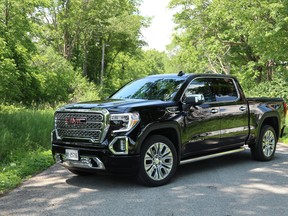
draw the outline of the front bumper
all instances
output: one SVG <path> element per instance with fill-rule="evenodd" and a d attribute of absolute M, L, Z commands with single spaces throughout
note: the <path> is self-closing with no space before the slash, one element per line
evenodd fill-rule
<path fill-rule="evenodd" d="M 129 173 L 136 172 L 138 168 L 139 159 L 139 155 L 114 155 L 107 149 L 98 149 L 85 147 L 81 147 L 60 145 L 52 143 L 52 152 L 56 162 L 60 164 L 69 169 L 78 170 L 83 170 L 91 172 L 105 171 L 109 172 L 118 173 Z M 69 149 L 78 150 L 79 160 L 66 160 L 65 153 L 65 149 Z"/>

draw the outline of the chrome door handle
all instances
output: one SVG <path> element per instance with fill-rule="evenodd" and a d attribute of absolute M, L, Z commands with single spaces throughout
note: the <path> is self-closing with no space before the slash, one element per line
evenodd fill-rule
<path fill-rule="evenodd" d="M 246 111 L 246 107 L 242 106 L 238 109 L 241 111 Z"/>
<path fill-rule="evenodd" d="M 211 112 L 213 114 L 218 113 L 218 110 L 216 109 L 212 109 Z"/>

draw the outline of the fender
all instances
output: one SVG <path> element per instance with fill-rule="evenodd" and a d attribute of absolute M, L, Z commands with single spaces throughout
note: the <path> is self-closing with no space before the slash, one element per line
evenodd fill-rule
<path fill-rule="evenodd" d="M 255 137 L 256 138 L 255 141 L 255 145 L 257 146 L 258 141 L 262 126 L 263 126 L 264 121 L 268 118 L 275 117 L 277 118 L 278 125 L 278 129 L 279 131 L 281 127 L 281 123 L 279 113 L 276 111 L 270 111 L 265 113 L 256 121 L 257 123 L 256 128 L 257 126 Z M 275 130 L 276 134 L 278 134 L 278 138 L 279 138 L 280 132 Z"/>
<path fill-rule="evenodd" d="M 180 160 L 181 150 L 181 144 L 182 142 L 181 137 L 182 131 L 181 133 L 181 128 L 178 122 L 174 121 L 170 121 L 168 122 L 155 122 L 147 125 L 142 131 L 139 136 L 138 136 L 135 150 L 136 152 L 134 153 L 140 154 L 141 147 L 146 138 L 155 131 L 163 129 L 172 129 L 176 131 L 176 134 L 172 136 L 176 137 L 177 142 L 176 147 L 178 154 Z M 162 133 L 158 134 L 161 135 L 161 134 Z"/>

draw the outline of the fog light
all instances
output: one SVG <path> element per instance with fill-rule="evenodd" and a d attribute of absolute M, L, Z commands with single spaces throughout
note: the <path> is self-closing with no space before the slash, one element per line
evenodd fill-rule
<path fill-rule="evenodd" d="M 126 140 L 121 139 L 120 141 L 119 139 L 120 145 L 120 150 L 122 151 L 126 151 Z"/>
<path fill-rule="evenodd" d="M 128 154 L 128 138 L 126 137 L 115 137 L 109 145 L 109 149 L 113 154 L 118 155 Z"/>

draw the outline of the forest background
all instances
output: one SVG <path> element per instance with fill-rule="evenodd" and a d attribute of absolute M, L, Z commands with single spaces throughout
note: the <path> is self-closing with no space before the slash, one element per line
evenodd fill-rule
<path fill-rule="evenodd" d="M 288 1 L 270 0 L 260 0 L 256 1 L 246 0 L 171 0 L 170 7 L 178 12 L 173 16 L 176 26 L 172 41 L 165 52 L 143 49 L 145 42 L 141 34 L 141 29 L 149 26 L 150 18 L 141 16 L 139 12 L 140 0 L 17 0 L 0 0 L 0 153 L 0 194 L 14 187 L 27 177 L 53 164 L 50 148 L 50 133 L 53 127 L 53 113 L 56 107 L 64 103 L 105 98 L 129 81 L 152 74 L 169 73 L 177 73 L 181 70 L 190 73 L 216 73 L 233 75 L 238 78 L 247 96 L 283 97 L 287 102 L 288 96 Z M 287 136 L 283 141 L 288 141 Z"/>

